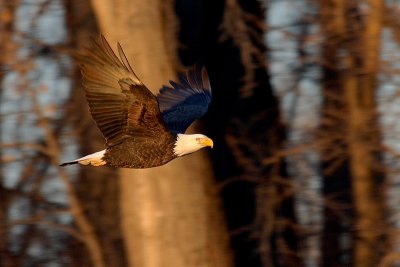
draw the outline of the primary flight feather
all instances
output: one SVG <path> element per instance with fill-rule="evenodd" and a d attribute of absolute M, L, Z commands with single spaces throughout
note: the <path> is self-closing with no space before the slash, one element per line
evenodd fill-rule
<path fill-rule="evenodd" d="M 213 146 L 213 141 L 205 135 L 199 134 L 185 134 L 186 129 L 197 119 L 205 114 L 211 101 L 211 88 L 208 76 L 204 67 L 200 69 L 195 67 L 179 77 L 179 82 L 170 81 L 170 86 L 163 86 L 157 95 L 152 94 L 137 76 L 130 65 L 120 44 L 118 44 L 118 57 L 102 35 L 99 41 L 93 39 L 92 46 L 85 53 L 79 56 L 82 66 L 83 81 L 86 96 L 92 116 L 106 140 L 106 149 L 69 162 L 61 164 L 61 166 L 76 164 L 99 166 L 106 165 L 117 167 L 136 168 L 149 168 L 162 165 L 178 157 L 192 153 L 204 147 Z"/>

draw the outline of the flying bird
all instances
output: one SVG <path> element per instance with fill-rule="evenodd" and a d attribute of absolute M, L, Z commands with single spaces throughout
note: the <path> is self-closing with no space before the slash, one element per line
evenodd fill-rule
<path fill-rule="evenodd" d="M 81 67 L 85 92 L 91 114 L 96 123 L 106 140 L 106 149 L 59 165 L 64 166 L 74 164 L 101 166 L 105 165 L 117 167 L 132 168 L 149 168 L 163 165 L 174 159 L 194 152 L 205 147 L 213 147 L 213 140 L 204 135 L 200 134 L 185 134 L 186 129 L 197 119 L 205 114 L 211 101 L 212 96 L 210 82 L 205 68 L 194 67 L 179 77 L 179 82 L 169 81 L 170 85 L 162 87 L 155 96 L 141 81 L 132 69 L 120 44 L 118 42 L 118 51 L 119 57 L 115 54 L 105 38 L 101 36 L 100 40 L 93 40 L 92 45 L 85 53 L 79 56 Z"/>

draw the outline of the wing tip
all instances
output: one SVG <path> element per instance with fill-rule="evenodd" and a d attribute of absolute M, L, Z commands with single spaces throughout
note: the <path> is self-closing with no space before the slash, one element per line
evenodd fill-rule
<path fill-rule="evenodd" d="M 195 64 L 192 69 L 195 78 L 200 79 L 201 85 L 203 90 L 207 91 L 211 91 L 211 86 L 208 73 L 205 66 L 201 64 Z"/>
<path fill-rule="evenodd" d="M 210 92 L 211 92 L 211 85 L 207 71 L 205 67 L 206 66 L 202 66 L 201 71 L 201 77 L 203 85 L 203 88 Z"/>
<path fill-rule="evenodd" d="M 203 94 L 211 96 L 212 92 L 209 77 L 205 66 L 197 64 L 195 64 L 184 72 L 179 74 L 179 82 L 169 80 L 169 85 L 163 85 L 159 90 L 156 97 L 165 97 L 165 99 L 167 95 L 174 95 L 177 99 L 182 100 L 192 94 Z"/>

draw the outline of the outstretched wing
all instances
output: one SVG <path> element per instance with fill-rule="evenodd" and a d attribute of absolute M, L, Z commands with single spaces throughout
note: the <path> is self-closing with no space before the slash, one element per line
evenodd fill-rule
<path fill-rule="evenodd" d="M 170 81 L 171 86 L 165 86 L 161 88 L 157 97 L 162 117 L 165 124 L 170 131 L 174 133 L 184 133 L 193 121 L 203 116 L 206 112 L 211 101 L 212 95 L 209 79 L 205 68 L 203 66 L 200 71 L 199 69 L 195 67 L 187 71 L 185 75 L 180 75 L 178 83 Z"/>
<path fill-rule="evenodd" d="M 136 135 L 154 137 L 168 131 L 162 121 L 161 115 L 158 106 L 157 98 L 146 88 L 133 71 L 119 43 L 118 47 L 119 59 L 115 54 L 104 37 L 102 35 L 99 41 L 93 40 L 91 47 L 86 49 L 86 53 L 81 54 L 78 57 L 82 64 L 82 72 L 86 96 L 92 116 L 100 130 L 106 139 L 106 145 L 110 145 L 118 143 L 128 137 Z"/>

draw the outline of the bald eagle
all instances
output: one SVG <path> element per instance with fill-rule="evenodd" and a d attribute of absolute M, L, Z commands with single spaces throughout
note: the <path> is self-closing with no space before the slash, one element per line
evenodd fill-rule
<path fill-rule="evenodd" d="M 174 159 L 194 152 L 205 147 L 213 147 L 213 141 L 205 135 L 199 134 L 185 134 L 186 130 L 192 122 L 206 113 L 211 100 L 211 88 L 208 76 L 204 66 L 200 69 L 195 67 L 179 77 L 179 82 L 170 81 L 170 86 L 163 86 L 156 96 L 141 82 L 131 67 L 120 44 L 118 42 L 118 51 L 119 57 L 117 57 L 105 38 L 101 36 L 100 40 L 93 40 L 92 45 L 85 53 L 79 56 L 82 72 L 85 91 L 91 114 L 96 123 L 106 140 L 105 149 L 72 161 L 61 164 L 60 166 L 76 164 L 99 166 L 105 165 L 117 167 L 132 168 L 149 168 L 163 165 Z"/>

